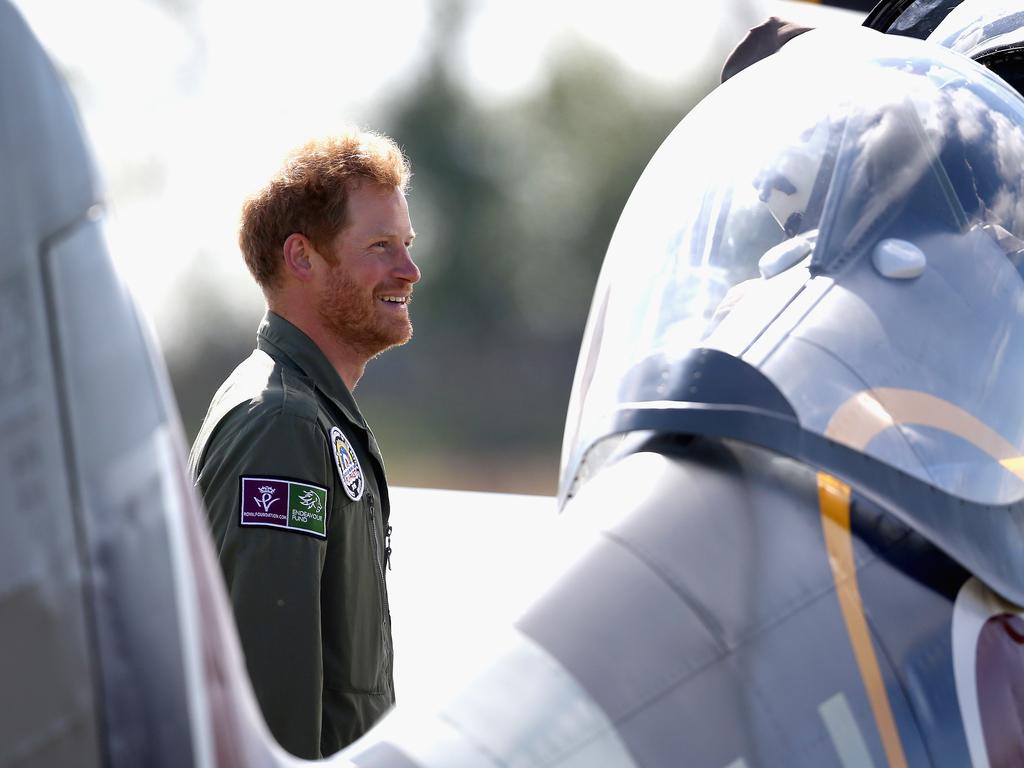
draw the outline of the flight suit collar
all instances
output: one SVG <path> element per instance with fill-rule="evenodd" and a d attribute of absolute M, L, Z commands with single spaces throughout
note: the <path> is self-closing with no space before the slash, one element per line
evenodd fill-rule
<path fill-rule="evenodd" d="M 265 314 L 258 329 L 257 347 L 282 363 L 297 369 L 311 379 L 316 387 L 337 406 L 352 424 L 368 432 L 366 423 L 345 383 L 320 349 L 304 332 L 282 317 L 268 310 Z"/>
<path fill-rule="evenodd" d="M 390 506 L 387 485 L 384 479 L 384 464 L 380 450 L 372 431 L 366 423 L 345 383 L 320 349 L 304 332 L 282 317 L 268 310 L 261 321 L 257 336 L 257 347 L 279 363 L 296 369 L 311 379 L 316 389 L 335 405 L 352 425 L 363 432 L 370 455 L 376 465 L 377 489 L 380 497 L 385 525 L 388 521 Z"/>

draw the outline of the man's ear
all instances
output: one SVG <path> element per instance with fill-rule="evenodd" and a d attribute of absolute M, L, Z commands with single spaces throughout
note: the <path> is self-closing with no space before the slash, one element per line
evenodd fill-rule
<path fill-rule="evenodd" d="M 282 247 L 285 270 L 291 275 L 303 282 L 311 280 L 313 276 L 312 256 L 314 249 L 307 237 L 299 233 L 292 233 L 285 241 Z"/>

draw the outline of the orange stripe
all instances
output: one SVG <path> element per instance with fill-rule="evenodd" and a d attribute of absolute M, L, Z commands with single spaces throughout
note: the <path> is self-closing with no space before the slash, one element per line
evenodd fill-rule
<path fill-rule="evenodd" d="M 830 475 L 819 472 L 817 476 L 820 508 L 825 542 L 841 609 L 862 680 L 863 680 L 890 768 L 906 768 L 907 763 L 865 617 L 858 585 L 850 529 L 850 487 Z"/>

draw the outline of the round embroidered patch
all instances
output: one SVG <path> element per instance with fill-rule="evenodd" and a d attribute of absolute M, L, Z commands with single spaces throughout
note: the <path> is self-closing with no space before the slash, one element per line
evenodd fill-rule
<path fill-rule="evenodd" d="M 331 431 L 330 440 L 334 456 L 341 481 L 346 494 L 354 501 L 358 501 L 361 497 L 364 487 L 364 480 L 362 470 L 355 452 L 348 439 L 336 425 Z"/>

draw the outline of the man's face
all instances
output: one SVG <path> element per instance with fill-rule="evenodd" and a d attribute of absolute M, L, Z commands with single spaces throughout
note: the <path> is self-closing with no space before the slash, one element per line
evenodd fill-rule
<path fill-rule="evenodd" d="M 328 278 L 319 291 L 320 314 L 326 324 L 339 339 L 369 359 L 393 346 L 403 344 L 411 338 L 412 330 L 408 309 L 414 284 L 420 279 L 420 272 L 411 257 L 409 249 L 415 236 L 404 194 L 397 188 L 364 181 L 350 190 L 347 205 L 348 225 L 332 240 L 331 247 L 334 263 L 329 266 Z"/>

